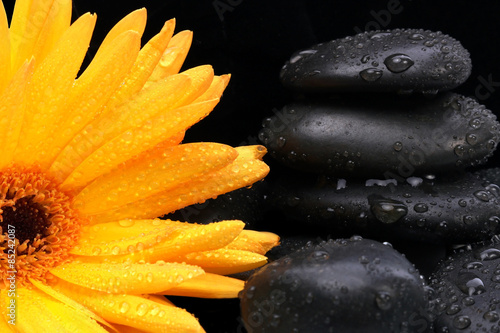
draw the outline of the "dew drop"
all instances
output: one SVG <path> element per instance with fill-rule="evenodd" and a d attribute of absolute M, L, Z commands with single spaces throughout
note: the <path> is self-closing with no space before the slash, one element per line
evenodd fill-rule
<path fill-rule="evenodd" d="M 458 202 L 458 205 L 461 207 L 466 207 L 467 205 L 467 204 L 466 200 L 462 199 L 461 198 Z"/>
<path fill-rule="evenodd" d="M 423 213 L 428 211 L 428 206 L 426 204 L 422 203 L 418 203 L 414 206 L 414 210 L 419 213 Z"/>
<path fill-rule="evenodd" d="M 376 293 L 375 300 L 378 308 L 382 310 L 387 310 L 391 308 L 392 304 L 392 299 L 389 293 L 384 291 L 380 291 Z"/>
<path fill-rule="evenodd" d="M 460 306 L 456 304 L 451 304 L 453 305 L 450 305 L 446 311 L 447 314 L 449 315 L 453 315 L 457 313 L 461 310 Z"/>
<path fill-rule="evenodd" d="M 415 33 L 410 35 L 409 34 L 408 39 L 413 40 L 422 40 L 426 38 L 421 34 L 417 33 Z"/>
<path fill-rule="evenodd" d="M 284 147 L 286 143 L 286 138 L 282 136 L 281 136 L 279 137 L 278 137 L 276 141 L 276 145 L 280 148 Z"/>
<path fill-rule="evenodd" d="M 491 322 L 495 322 L 499 320 L 500 319 L 500 315 L 495 311 L 488 311 L 484 313 L 483 318 L 488 321 Z"/>
<path fill-rule="evenodd" d="M 474 118 L 469 121 L 469 126 L 474 129 L 479 129 L 481 126 L 481 120 L 478 118 Z"/>
<path fill-rule="evenodd" d="M 477 135 L 470 133 L 466 135 L 466 139 L 467 143 L 470 143 L 468 144 L 473 145 L 477 143 Z"/>
<path fill-rule="evenodd" d="M 309 257 L 313 260 L 317 262 L 322 262 L 328 260 L 330 256 L 328 252 L 321 250 L 317 250 L 319 251 L 313 251 L 315 252 L 311 253 Z"/>
<path fill-rule="evenodd" d="M 499 225 L 500 225 L 500 218 L 496 216 L 493 216 L 488 219 L 488 229 L 492 231 L 496 231 L 497 230 Z"/>
<path fill-rule="evenodd" d="M 414 63 L 414 62 L 408 55 L 402 54 L 394 54 L 392 55 L 387 57 L 384 61 L 384 63 L 389 70 L 394 73 L 398 73 L 403 72 L 410 68 Z"/>
<path fill-rule="evenodd" d="M 142 303 L 137 306 L 136 312 L 138 316 L 143 316 L 147 313 L 148 307 L 148 305 L 144 303 Z"/>
<path fill-rule="evenodd" d="M 393 148 L 395 151 L 399 151 L 398 152 L 402 150 L 403 146 L 404 145 L 400 142 L 398 141 L 393 144 Z"/>
<path fill-rule="evenodd" d="M 467 215 L 463 217 L 463 221 L 466 225 L 470 225 L 473 224 L 474 220 L 473 216 Z"/>
<path fill-rule="evenodd" d="M 119 311 L 122 313 L 126 313 L 130 308 L 130 307 L 129 303 L 125 302 L 122 302 L 120 306 Z"/>
<path fill-rule="evenodd" d="M 461 157 L 464 155 L 465 151 L 465 147 L 461 145 L 457 145 L 454 149 L 454 153 L 458 156 Z"/>
<path fill-rule="evenodd" d="M 482 201 L 487 202 L 490 200 L 490 196 L 488 192 L 483 190 L 479 190 L 473 193 L 475 197 Z"/>
<path fill-rule="evenodd" d="M 495 260 L 499 258 L 500 258 L 500 250 L 499 250 L 495 248 L 489 248 L 491 249 L 487 249 L 481 252 L 476 255 L 477 258 L 483 261 Z"/>
<path fill-rule="evenodd" d="M 383 223 L 393 223 L 397 221 L 408 213 L 408 209 L 406 205 L 399 201 L 388 199 L 378 195 L 369 195 L 368 199 L 370 206 L 372 212 L 379 221 Z"/>
<path fill-rule="evenodd" d="M 361 71 L 359 74 L 362 79 L 368 82 L 372 82 L 376 81 L 382 77 L 383 71 L 375 68 L 369 68 Z"/>
<path fill-rule="evenodd" d="M 363 63 L 367 63 L 370 59 L 370 55 L 366 54 L 368 55 L 364 55 L 361 59 L 362 64 Z"/>
<path fill-rule="evenodd" d="M 475 274 L 471 272 L 464 272 L 457 277 L 456 286 L 465 294 L 469 296 L 483 294 L 486 290 L 483 281 Z"/>
<path fill-rule="evenodd" d="M 470 318 L 468 316 L 464 316 L 458 316 L 454 318 L 453 323 L 454 327 L 458 329 L 464 329 L 470 326 L 471 322 Z"/>

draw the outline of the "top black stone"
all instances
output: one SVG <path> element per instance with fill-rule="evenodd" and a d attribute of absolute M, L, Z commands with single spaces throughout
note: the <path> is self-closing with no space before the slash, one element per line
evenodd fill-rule
<path fill-rule="evenodd" d="M 415 92 L 432 93 L 453 89 L 463 83 L 470 74 L 472 68 L 469 53 L 458 41 L 442 33 L 419 29 L 397 29 L 382 31 L 371 31 L 315 45 L 308 49 L 296 52 L 284 65 L 280 75 L 282 83 L 292 89 L 304 92 L 389 92 L 408 93 Z"/>

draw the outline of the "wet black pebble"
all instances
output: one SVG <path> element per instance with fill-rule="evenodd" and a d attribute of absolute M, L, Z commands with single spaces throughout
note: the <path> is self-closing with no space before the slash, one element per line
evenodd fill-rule
<path fill-rule="evenodd" d="M 314 246 L 309 246 L 269 264 L 262 268 L 249 279 L 240 295 L 243 322 L 248 332 L 347 332 L 351 333 L 390 332 L 423 332 L 430 327 L 427 317 L 428 309 L 428 288 L 414 266 L 398 252 L 389 245 L 355 236 L 350 239 L 331 240 Z"/>
<path fill-rule="evenodd" d="M 476 241 L 487 239 L 500 232 L 500 187 L 485 181 L 476 174 L 469 173 L 454 180 L 446 180 L 431 177 L 427 178 L 411 177 L 402 180 L 386 179 L 349 180 L 324 177 L 315 178 L 294 175 L 284 176 L 274 182 L 268 202 L 287 219 L 289 224 L 301 229 L 307 230 L 315 226 L 334 234 L 340 232 L 344 234 L 355 233 L 376 239 L 395 240 L 408 239 L 431 243 L 455 243 Z"/>
<path fill-rule="evenodd" d="M 392 30 L 363 32 L 357 35 L 319 44 L 295 53 L 281 70 L 281 81 L 286 87 L 305 92 L 326 92 L 377 91 L 407 93 L 414 91 L 429 93 L 453 89 L 463 83 L 471 73 L 471 63 L 469 52 L 455 39 L 442 33 L 419 29 L 396 29 Z"/>
<path fill-rule="evenodd" d="M 462 250 L 441 263 L 431 279 L 431 285 L 435 292 L 434 301 L 434 311 L 437 316 L 435 323 L 436 332 L 491 332 L 496 333 L 500 332 L 499 322 L 500 316 L 500 246 L 492 242 L 487 245 Z"/>
<path fill-rule="evenodd" d="M 288 167 L 309 172 L 332 174 L 341 177 L 378 177 L 383 178 L 406 177 L 441 172 L 445 173 L 484 163 L 496 147 L 500 137 L 500 127 L 493 113 L 472 99 L 453 93 L 445 93 L 433 99 L 419 98 L 399 98 L 395 96 L 367 97 L 351 99 L 347 98 L 298 102 L 286 106 L 271 117 L 264 120 L 259 136 L 273 157 Z"/>

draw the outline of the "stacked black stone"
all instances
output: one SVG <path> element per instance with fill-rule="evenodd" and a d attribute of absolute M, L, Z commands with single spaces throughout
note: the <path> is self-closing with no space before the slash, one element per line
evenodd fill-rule
<path fill-rule="evenodd" d="M 494 153 L 500 136 L 500 127 L 495 115 L 475 100 L 449 91 L 464 82 L 471 73 L 471 62 L 468 51 L 456 40 L 440 32 L 411 29 L 398 29 L 387 31 L 372 31 L 317 45 L 294 54 L 281 70 L 282 84 L 302 94 L 301 99 L 287 106 L 265 120 L 259 137 L 274 158 L 289 168 L 299 171 L 277 181 L 273 186 L 272 205 L 292 219 L 324 226 L 333 232 L 349 232 L 388 240 L 405 238 L 419 241 L 439 243 L 461 243 L 486 239 L 500 232 L 498 205 L 499 187 L 469 171 L 485 162 Z M 319 177 L 305 176 L 305 172 L 323 176 Z"/>
<path fill-rule="evenodd" d="M 496 149 L 500 135 L 500 127 L 494 114 L 472 99 L 449 91 L 466 81 L 472 69 L 469 54 L 458 41 L 438 31 L 398 30 L 368 32 L 318 45 L 294 54 L 281 70 L 282 84 L 300 93 L 300 98 L 265 120 L 259 136 L 273 157 L 285 166 L 269 181 L 269 203 L 290 225 L 292 237 L 285 236 L 281 248 L 270 252 L 277 259 L 251 276 L 240 296 L 243 322 L 249 332 L 288 332 L 292 331 L 351 332 L 499 332 L 500 310 L 500 245 L 496 235 L 500 233 L 499 187 L 500 169 L 479 169 Z M 321 226 L 331 238 L 355 236 L 302 246 L 312 225 Z M 433 246 L 443 250 L 437 257 L 444 259 L 446 251 L 459 248 L 453 255 L 436 266 L 436 251 L 430 257 L 425 250 Z M 408 259 L 421 261 L 419 267 L 428 267 L 429 286 Z M 382 240 L 394 243 L 409 243 L 404 252 L 407 258 Z M 272 177 L 278 170 L 271 168 Z"/>

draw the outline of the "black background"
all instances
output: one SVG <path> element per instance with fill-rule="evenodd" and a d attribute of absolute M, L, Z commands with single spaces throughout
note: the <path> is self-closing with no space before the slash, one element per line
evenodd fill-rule
<path fill-rule="evenodd" d="M 188 131 L 185 141 L 212 141 L 230 144 L 234 146 L 258 143 L 257 134 L 264 118 L 271 115 L 274 108 L 279 109 L 292 99 L 292 94 L 281 87 L 279 80 L 280 68 L 293 52 L 315 44 L 355 34 L 361 30 L 404 28 L 421 28 L 445 33 L 459 40 L 471 54 L 473 69 L 470 77 L 456 92 L 476 98 L 496 114 L 500 116 L 500 59 L 497 45 L 500 41 L 500 2 L 494 0 L 484 1 L 441 1 L 393 0 L 375 1 L 279 0 L 181 0 L 147 1 L 74 0 L 74 18 L 88 12 L 98 13 L 98 22 L 86 63 L 90 60 L 108 30 L 120 19 L 133 10 L 143 7 L 148 8 L 148 24 L 143 38 L 144 42 L 160 31 L 164 21 L 175 17 L 177 21 L 176 32 L 187 29 L 194 31 L 193 43 L 183 69 L 205 64 L 212 64 L 216 74 L 232 73 L 231 81 L 220 102 L 211 115 Z M 207 300 L 191 301 L 176 299 L 177 304 L 196 314 L 208 332 L 244 332 L 238 320 L 238 300 L 222 301 Z M 500 161 L 499 151 L 489 161 L 487 166 L 497 166 Z M 7 12 L 11 13 L 13 1 L 4 1 Z M 221 318 L 225 318 L 225 323 L 215 323 Z"/>

